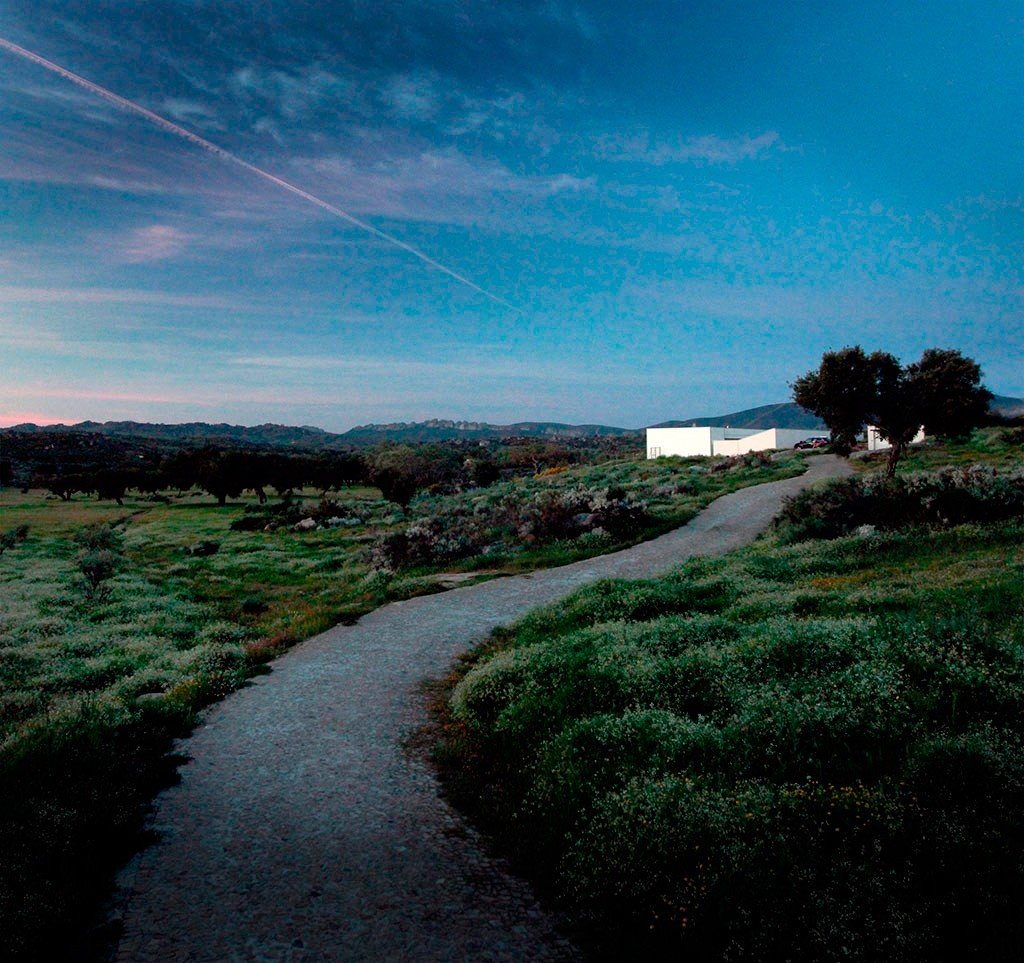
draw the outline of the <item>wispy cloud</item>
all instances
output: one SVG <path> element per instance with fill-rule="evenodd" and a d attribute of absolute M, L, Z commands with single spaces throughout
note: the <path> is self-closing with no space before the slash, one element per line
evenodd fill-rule
<path fill-rule="evenodd" d="M 450 147 L 380 159 L 372 166 L 345 155 L 309 158 L 297 163 L 316 172 L 351 206 L 362 212 L 388 217 L 447 222 L 478 221 L 490 214 L 506 210 L 512 202 L 539 202 L 558 195 L 583 193 L 593 190 L 595 180 L 564 172 L 547 175 L 519 175 L 496 160 L 472 158 Z M 523 214 L 521 208 L 513 213 Z"/>
<path fill-rule="evenodd" d="M 171 259 L 175 258 L 190 248 L 193 238 L 185 232 L 171 225 L 155 224 L 146 227 L 131 229 L 115 250 L 116 256 L 130 264 L 146 263 Z"/>
<path fill-rule="evenodd" d="M 65 400 L 78 400 L 122 402 L 135 402 L 147 404 L 179 403 L 186 399 L 185 395 L 130 391 L 95 390 L 72 387 L 66 388 L 56 388 L 44 385 L 30 385 L 5 389 L 5 394 L 14 397 L 26 397 Z"/>
<path fill-rule="evenodd" d="M 387 105 L 400 116 L 422 121 L 434 120 L 442 106 L 444 97 L 440 78 L 435 73 L 394 75 L 387 79 L 382 86 L 381 96 Z"/>
<path fill-rule="evenodd" d="M 235 299 L 206 295 L 176 294 L 167 292 L 136 289 L 49 287 L 35 287 L 11 285 L 0 285 L 0 305 L 6 302 L 76 304 L 144 304 L 196 308 L 236 309 L 241 306 Z"/>
<path fill-rule="evenodd" d="M 722 137 L 715 134 L 706 134 L 673 141 L 657 138 L 646 131 L 625 135 L 608 135 L 598 138 L 595 147 L 595 155 L 608 160 L 641 163 L 657 166 L 672 164 L 715 165 L 734 165 L 744 161 L 761 159 L 788 150 L 777 130 L 768 130 L 759 134 Z"/>
<path fill-rule="evenodd" d="M 224 130 L 224 126 L 211 108 L 205 104 L 197 101 L 180 98 L 165 98 L 160 106 L 160 113 L 170 117 L 180 123 L 190 125 L 200 125 L 207 130 Z"/>
<path fill-rule="evenodd" d="M 361 95 L 361 86 L 355 82 L 355 70 L 350 75 L 315 64 L 310 64 L 293 71 L 277 69 L 259 69 L 253 66 L 247 66 L 235 71 L 228 80 L 228 92 L 240 103 L 256 116 L 268 116 L 290 122 L 308 120 L 326 105 L 333 105 L 335 109 L 352 105 Z"/>
<path fill-rule="evenodd" d="M 465 358 L 457 360 L 423 361 L 398 358 L 280 355 L 250 355 L 229 358 L 229 364 L 256 369 L 275 369 L 285 372 L 332 372 L 371 375 L 375 379 L 388 377 L 423 378 L 428 382 L 443 385 L 477 383 L 486 380 L 509 382 L 531 381 L 562 384 L 613 385 L 668 384 L 674 382 L 675 376 L 640 375 L 633 369 L 620 366 L 608 367 L 599 371 L 547 360 L 525 359 Z"/>

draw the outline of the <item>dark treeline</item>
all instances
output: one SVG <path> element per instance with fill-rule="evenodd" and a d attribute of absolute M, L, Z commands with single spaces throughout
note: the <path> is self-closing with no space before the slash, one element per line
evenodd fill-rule
<path fill-rule="evenodd" d="M 149 494 L 170 490 L 183 492 L 198 488 L 216 498 L 221 505 L 250 491 L 265 503 L 269 489 L 281 497 L 288 497 L 296 490 L 311 487 L 323 493 L 366 481 L 368 468 L 361 457 L 343 453 L 312 455 L 314 456 L 205 448 L 178 451 L 149 466 L 77 467 L 70 471 L 62 469 L 34 476 L 33 486 L 45 488 L 67 501 L 75 494 L 96 494 L 100 499 L 121 502 L 128 490 Z"/>
<path fill-rule="evenodd" d="M 67 502 L 78 493 L 120 503 L 129 490 L 145 494 L 198 489 L 207 492 L 221 504 L 251 491 L 263 503 L 270 493 L 286 498 L 301 489 L 312 488 L 324 494 L 357 484 L 375 485 L 389 501 L 405 506 L 418 491 L 444 492 L 486 486 L 501 478 L 532 474 L 569 465 L 637 454 L 628 440 L 617 438 L 565 439 L 556 442 L 531 438 L 513 438 L 496 441 L 452 441 L 428 444 L 383 444 L 367 451 L 344 450 L 309 453 L 216 445 L 186 446 L 153 439 L 125 439 L 78 432 L 40 434 L 0 431 L 0 485 L 47 489 Z"/>
<path fill-rule="evenodd" d="M 68 432 L 43 435 L 3 431 L 0 435 L 0 484 L 22 488 L 45 488 L 67 501 L 75 494 L 95 494 L 101 499 L 121 502 L 128 490 L 148 494 L 170 490 L 187 491 L 198 487 L 223 502 L 251 490 L 264 502 L 269 488 L 282 497 L 309 486 L 324 492 L 367 481 L 366 460 L 353 452 L 327 452 L 300 454 L 209 445 L 188 447 L 147 439 L 119 439 Z"/>

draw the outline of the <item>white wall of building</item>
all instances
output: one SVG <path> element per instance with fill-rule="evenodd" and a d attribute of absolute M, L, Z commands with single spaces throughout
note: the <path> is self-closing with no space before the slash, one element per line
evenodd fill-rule
<path fill-rule="evenodd" d="M 740 429 L 700 426 L 680 428 L 647 428 L 647 457 L 652 458 L 664 456 L 681 456 L 740 455 L 748 452 L 792 447 L 797 441 L 821 435 L 821 430 L 783 429 Z"/>
<path fill-rule="evenodd" d="M 890 443 L 886 440 L 882 438 L 877 427 L 873 425 L 868 425 L 866 429 L 867 445 L 867 451 L 873 451 L 886 450 L 891 447 Z M 924 440 L 926 438 L 923 425 L 912 439 L 910 443 L 915 444 Z"/>
<path fill-rule="evenodd" d="M 709 456 L 713 453 L 712 444 L 711 427 L 688 427 L 684 428 L 648 428 L 646 432 L 647 458 L 654 458 L 664 456 Z"/>
<path fill-rule="evenodd" d="M 760 433 L 755 429 L 741 429 L 701 426 L 694 427 L 647 428 L 647 453 L 649 458 L 664 456 L 708 456 L 721 453 L 718 446 L 743 439 Z"/>
<path fill-rule="evenodd" d="M 749 446 L 764 433 L 762 432 L 753 432 L 744 438 L 731 438 L 713 439 L 712 446 L 713 454 L 729 456 L 742 454 L 753 449 Z"/>

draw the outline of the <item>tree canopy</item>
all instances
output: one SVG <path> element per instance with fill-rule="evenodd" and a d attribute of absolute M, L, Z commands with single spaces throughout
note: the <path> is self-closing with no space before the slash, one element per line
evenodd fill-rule
<path fill-rule="evenodd" d="M 918 362 L 903 367 L 895 356 L 882 351 L 867 355 L 859 345 L 824 354 L 819 367 L 792 382 L 794 401 L 821 417 L 830 430 L 832 442 L 841 453 L 849 453 L 865 426 L 876 425 L 882 438 L 890 443 L 888 473 L 892 475 L 905 448 L 922 426 L 927 434 L 942 437 L 960 437 L 983 422 L 992 395 L 981 383 L 981 367 L 955 349 L 927 349 Z"/>

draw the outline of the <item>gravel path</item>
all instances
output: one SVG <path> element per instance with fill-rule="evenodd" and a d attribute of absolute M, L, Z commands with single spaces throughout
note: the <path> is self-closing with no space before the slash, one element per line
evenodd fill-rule
<path fill-rule="evenodd" d="M 120 963 L 244 961 L 538 961 L 578 959 L 576 951 L 537 904 L 527 885 L 486 854 L 480 841 L 442 799 L 430 769 L 401 749 L 402 738 L 424 720 L 420 682 L 443 675 L 455 657 L 496 627 L 597 578 L 653 576 L 693 554 L 719 554 L 750 541 L 764 528 L 784 497 L 820 478 L 849 473 L 849 466 L 832 456 L 818 456 L 803 477 L 749 488 L 720 499 L 684 528 L 627 550 L 551 570 L 501 579 L 388 605 L 350 626 L 338 626 L 298 646 L 274 663 L 274 671 L 213 708 L 183 748 L 192 759 L 181 771 L 181 783 L 158 796 L 153 823 L 162 840 L 127 864 L 119 880 L 123 935 L 115 957 Z"/>

